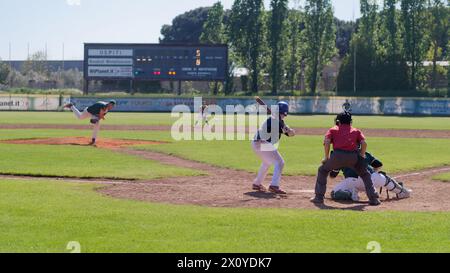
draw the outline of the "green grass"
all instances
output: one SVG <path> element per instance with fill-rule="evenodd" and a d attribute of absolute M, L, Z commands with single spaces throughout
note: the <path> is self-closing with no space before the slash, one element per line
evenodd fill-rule
<path fill-rule="evenodd" d="M 440 174 L 433 177 L 434 180 L 436 180 L 444 182 L 450 182 L 450 173 L 443 173 L 445 174 Z"/>
<path fill-rule="evenodd" d="M 411 139 L 389 138 L 371 138 L 368 142 L 370 151 L 384 163 L 385 167 L 385 171 L 393 173 L 409 171 L 441 166 L 446 165 L 450 165 L 450 153 L 442 153 L 442 147 L 450 147 L 450 139 Z M 151 146 L 138 149 L 147 149 L 172 154 L 194 160 L 213 164 L 219 166 L 249 171 L 256 171 L 261 161 L 256 156 L 251 148 L 250 141 L 181 141 L 165 145 L 155 146 Z M 288 175 L 295 175 L 299 174 L 308 175 L 315 175 L 323 157 L 323 137 L 313 136 L 301 136 L 293 138 L 283 138 L 280 147 L 280 151 L 286 162 L 284 173 Z"/>
<path fill-rule="evenodd" d="M 281 209 L 223 209 L 186 206 L 162 205 L 132 201 L 120 200 L 104 197 L 92 191 L 97 186 L 56 182 L 16 181 L 2 180 L 0 187 L 0 252 L 68 252 L 65 247 L 69 241 L 78 241 L 81 245 L 81 252 L 195 252 L 356 252 L 369 252 L 366 248 L 369 241 L 379 241 L 383 252 L 450 252 L 448 213 L 359 212 L 338 210 L 328 211 L 313 211 Z"/>
<path fill-rule="evenodd" d="M 57 124 L 80 125 L 88 125 L 90 121 L 86 120 L 82 121 L 76 119 L 73 113 L 69 112 L 0 112 L 0 124 Z M 154 113 L 150 114 L 142 113 L 112 113 L 107 114 L 105 121 L 102 121 L 102 125 L 171 125 L 176 119 L 171 118 L 170 114 L 164 114 Z"/>
<path fill-rule="evenodd" d="M 163 165 L 155 161 L 148 160 L 133 156 L 121 154 L 106 150 L 89 147 L 67 146 L 27 145 L 0 144 L 0 174 L 6 174 L 29 175 L 38 176 L 77 177 L 84 178 L 88 177 L 99 178 L 144 179 L 148 179 L 164 177 L 179 176 L 200 175 L 198 171 Z"/>
<path fill-rule="evenodd" d="M 100 195 L 93 190 L 99 185 L 69 183 L 50 181 L 24 181 L 3 179 L 0 183 L 0 252 L 67 252 L 66 246 L 69 241 L 80 241 L 82 252 L 313 252 L 369 252 L 366 248 L 368 241 L 381 242 L 382 252 L 450 252 L 449 212 L 430 213 L 396 212 L 364 212 L 333 210 L 213 208 L 156 204 L 116 199 Z M 199 171 L 167 166 L 148 160 L 91 147 L 0 144 L 0 172 L 52 176 L 101 177 L 140 179 L 184 175 L 199 175 Z M 149 131 L 102 131 L 99 136 L 111 138 L 153 140 L 172 142 L 158 146 L 147 146 L 142 148 L 175 154 L 187 158 L 217 165 L 256 172 L 261 161 L 253 154 L 249 141 L 173 142 L 169 132 Z M 369 138 L 369 149 L 385 163 L 385 170 L 389 172 L 416 170 L 450 164 L 450 154 L 443 152 L 444 147 L 449 147 L 450 139 L 425 139 Z M 294 138 L 283 138 L 280 149 L 287 163 L 285 173 L 315 175 L 322 156 L 322 136 L 302 136 Z M 440 129 L 449 130 L 450 118 L 416 118 L 356 117 L 355 126 L 380 128 L 393 126 L 404 129 Z M 35 123 L 60 124 L 88 124 L 74 119 L 71 113 L 20 113 L 0 112 L 0 123 L 18 124 Z M 0 140 L 11 139 L 75 136 L 90 136 L 91 130 L 0 130 Z M 133 114 L 111 113 L 106 124 L 170 125 L 172 121 L 168 114 Z M 332 121 L 332 116 L 291 117 L 287 121 L 294 127 L 328 127 Z M 450 173 L 438 176 L 442 180 L 450 181 Z"/>
<path fill-rule="evenodd" d="M 382 116 L 354 116 L 354 126 L 359 128 L 370 129 L 410 129 L 433 130 L 450 130 L 450 117 L 404 117 Z M 286 121 L 291 127 L 318 128 L 328 128 L 333 126 L 335 116 L 325 116 L 317 115 L 315 116 L 290 116 Z"/>
<path fill-rule="evenodd" d="M 53 129 L 55 130 L 46 129 L 48 130 L 40 129 L 23 129 L 19 130 L 11 129 L 4 129 L 0 131 L 0 140 L 24 139 L 39 138 L 73 137 L 90 137 L 93 131 L 87 130 L 61 130 Z M 99 139 L 101 142 L 101 138 L 108 138 L 131 139 L 138 140 L 161 141 L 168 142 L 173 141 L 170 132 L 160 131 L 113 131 L 101 130 L 99 134 Z"/>
<path fill-rule="evenodd" d="M 399 117 L 377 116 L 355 116 L 354 126 L 362 128 L 387 129 L 405 129 L 440 130 L 450 130 L 450 117 Z M 72 113 L 68 112 L 41 112 L 37 113 L 23 112 L 0 112 L 0 124 L 88 124 L 88 122 L 76 120 Z M 108 125 L 172 125 L 178 118 L 172 118 L 170 114 L 166 113 L 116 113 L 112 112 L 107 116 L 107 120 L 102 123 Z M 313 116 L 289 116 L 286 121 L 291 127 L 312 128 L 327 128 L 333 125 L 334 116 L 320 115 Z M 193 116 L 196 118 L 197 114 Z"/>
<path fill-rule="evenodd" d="M 101 131 L 100 137 L 113 138 L 165 141 L 170 143 L 156 146 L 139 146 L 139 149 L 145 149 L 172 154 L 189 159 L 212 164 L 219 166 L 249 171 L 256 171 L 261 161 L 254 154 L 251 148 L 250 141 L 186 141 L 176 142 L 171 139 L 170 132 L 156 131 Z M 370 138 L 369 143 L 369 151 L 385 163 L 385 170 L 389 172 L 403 172 L 441 166 L 450 165 L 450 154 L 442 152 L 442 147 L 450 146 L 450 139 L 430 139 Z M 301 136 L 293 138 L 283 138 L 279 149 L 286 161 L 285 174 L 290 175 L 315 175 L 323 154 L 322 142 L 324 138 L 317 136 Z M 0 130 L 0 140 L 12 139 L 76 136 L 89 136 L 91 132 L 80 130 Z M 27 149 L 15 144 L 16 149 L 23 149 L 26 154 Z M 62 148 L 83 149 L 88 147 L 64 147 Z M 30 163 L 40 159 L 38 156 L 33 159 L 29 157 Z M 49 149 L 41 146 L 33 146 L 45 151 Z M 49 146 L 56 151 L 61 147 Z"/>

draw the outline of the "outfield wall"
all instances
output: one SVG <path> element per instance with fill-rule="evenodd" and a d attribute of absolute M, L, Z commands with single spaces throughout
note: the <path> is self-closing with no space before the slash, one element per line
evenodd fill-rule
<path fill-rule="evenodd" d="M 356 114 L 371 115 L 418 115 L 441 116 L 450 116 L 450 99 L 433 99 L 411 98 L 352 98 L 330 97 L 326 98 L 310 97 L 304 98 L 294 97 L 280 99 L 289 102 L 292 114 L 336 114 L 342 111 L 342 105 L 348 101 L 352 106 L 352 112 Z M 174 106 L 182 104 L 190 107 L 191 111 L 194 111 L 194 98 L 119 98 L 115 111 L 132 112 L 170 112 Z M 251 98 L 217 98 L 213 99 L 204 99 L 208 105 L 217 105 L 225 110 L 227 105 L 239 105 L 248 106 L 255 105 L 255 100 Z M 72 99 L 80 109 L 86 107 L 100 99 L 77 97 Z M 278 100 L 272 99 L 267 99 L 265 103 L 272 104 L 276 104 Z"/>
<path fill-rule="evenodd" d="M 21 95 L 0 95 L 0 111 L 57 111 L 61 110 L 63 105 L 70 100 L 70 96 L 44 95 L 31 95 L 27 96 Z"/>
<path fill-rule="evenodd" d="M 450 99 L 410 98 L 370 98 L 314 97 L 285 97 L 279 99 L 289 102 L 292 114 L 335 114 L 342 111 L 342 105 L 348 101 L 352 106 L 353 113 L 364 115 L 407 115 L 450 116 Z M 66 96 L 46 96 L 32 95 L 28 96 L 18 95 L 0 95 L 0 111 L 60 111 L 65 103 L 71 101 L 75 103 L 80 110 L 100 100 L 107 100 L 103 98 L 72 97 Z M 125 112 L 171 112 L 173 107 L 177 105 L 186 105 L 194 112 L 194 98 L 149 98 L 127 97 L 125 98 L 116 98 L 118 104 L 114 111 Z M 210 105 L 217 105 L 225 110 L 227 105 L 232 105 L 255 106 L 255 100 L 251 98 L 208 98 L 204 101 Z M 274 99 L 266 99 L 267 104 L 276 104 L 278 100 Z"/>

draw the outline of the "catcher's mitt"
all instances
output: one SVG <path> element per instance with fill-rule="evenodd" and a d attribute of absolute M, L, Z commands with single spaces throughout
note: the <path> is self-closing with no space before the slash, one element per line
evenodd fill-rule
<path fill-rule="evenodd" d="M 329 175 L 331 178 L 335 178 L 339 175 L 340 171 L 341 170 L 335 170 L 331 171 Z"/>

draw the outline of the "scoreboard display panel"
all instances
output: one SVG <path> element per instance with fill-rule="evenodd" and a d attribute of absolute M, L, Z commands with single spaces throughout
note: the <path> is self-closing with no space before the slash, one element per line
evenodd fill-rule
<path fill-rule="evenodd" d="M 94 80 L 123 79 L 149 81 L 167 80 L 198 81 L 225 81 L 228 68 L 228 49 L 227 45 L 182 45 L 160 44 L 85 44 L 84 56 L 84 76 L 86 80 Z"/>

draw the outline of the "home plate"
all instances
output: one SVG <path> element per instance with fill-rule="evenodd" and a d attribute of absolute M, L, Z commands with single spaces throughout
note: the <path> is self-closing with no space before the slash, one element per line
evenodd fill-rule
<path fill-rule="evenodd" d="M 309 193 L 307 194 L 311 193 L 315 193 L 315 191 L 313 190 L 294 190 L 290 192 L 295 193 Z"/>

